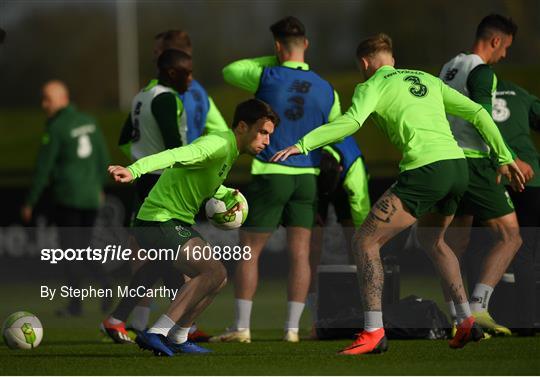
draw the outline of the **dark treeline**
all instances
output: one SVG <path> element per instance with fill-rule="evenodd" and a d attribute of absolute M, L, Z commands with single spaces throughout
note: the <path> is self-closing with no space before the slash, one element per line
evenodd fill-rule
<path fill-rule="evenodd" d="M 306 25 L 311 44 L 308 56 L 312 66 L 323 75 L 355 70 L 354 51 L 357 41 L 366 36 L 383 30 L 393 37 L 398 65 L 404 67 L 437 67 L 461 50 L 470 49 L 476 25 L 486 13 L 497 12 L 513 16 L 520 28 L 509 56 L 501 65 L 519 68 L 540 64 L 540 2 L 536 0 L 424 0 L 402 1 L 397 0 L 271 1 L 242 1 L 151 1 L 137 3 L 139 63 L 141 85 L 153 75 L 154 70 L 151 56 L 153 36 L 158 32 L 172 28 L 183 28 L 191 34 L 194 45 L 195 75 L 208 87 L 222 84 L 221 69 L 227 62 L 238 58 L 272 53 L 271 37 L 267 26 L 284 15 L 294 15 L 302 19 Z M 44 81 L 53 77 L 65 80 L 72 89 L 73 95 L 82 106 L 115 108 L 118 104 L 117 71 L 116 5 L 115 1 L 25 1 L 3 0 L 0 5 L 0 25 L 7 30 L 6 42 L 0 50 L 0 68 L 3 89 L 0 93 L 0 107 L 22 107 L 38 105 L 39 89 Z"/>

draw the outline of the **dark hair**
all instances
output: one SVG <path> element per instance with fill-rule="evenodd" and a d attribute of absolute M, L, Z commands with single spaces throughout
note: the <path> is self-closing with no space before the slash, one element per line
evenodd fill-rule
<path fill-rule="evenodd" d="M 381 51 L 387 52 L 392 54 L 392 39 L 388 35 L 383 33 L 378 34 L 367 38 L 360 42 L 357 48 L 356 53 L 357 58 L 367 57 L 372 56 Z"/>
<path fill-rule="evenodd" d="M 477 28 L 476 35 L 476 39 L 487 39 L 491 38 L 494 32 L 500 32 L 506 35 L 510 35 L 514 37 L 516 33 L 518 28 L 514 21 L 510 18 L 497 14 L 490 14 L 482 19 Z"/>
<path fill-rule="evenodd" d="M 235 110 L 232 127 L 234 130 L 242 120 L 243 121 L 250 126 L 254 124 L 260 119 L 266 118 L 274 123 L 274 127 L 278 126 L 280 120 L 279 117 L 267 103 L 258 99 L 253 98 L 243 102 L 238 105 Z"/>
<path fill-rule="evenodd" d="M 0 28 L 0 44 L 2 44 L 3 43 L 5 39 L 6 33 L 4 29 Z"/>
<path fill-rule="evenodd" d="M 180 30 L 167 30 L 156 35 L 154 38 L 161 41 L 163 50 L 170 49 L 175 49 L 183 51 L 187 53 L 191 54 L 192 48 L 191 40 L 187 32 Z"/>
<path fill-rule="evenodd" d="M 157 63 L 158 69 L 160 72 L 164 72 L 171 68 L 175 68 L 184 63 L 192 60 L 190 55 L 180 50 L 170 49 L 166 49 L 168 50 L 163 51 L 159 57 Z"/>
<path fill-rule="evenodd" d="M 305 28 L 301 21 L 294 17 L 290 16 L 278 21 L 269 27 L 271 32 L 272 32 L 274 39 L 281 42 L 286 45 L 291 45 L 289 44 L 303 42 L 305 38 Z"/>
<path fill-rule="evenodd" d="M 332 154 L 324 150 L 323 150 L 321 155 L 320 168 L 320 173 L 317 179 L 318 192 L 322 195 L 329 195 L 334 192 L 338 184 L 340 177 L 341 172 L 340 169 L 340 164 Z"/>

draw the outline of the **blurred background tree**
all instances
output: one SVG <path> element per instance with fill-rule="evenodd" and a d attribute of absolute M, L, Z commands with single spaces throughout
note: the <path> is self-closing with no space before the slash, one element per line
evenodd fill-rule
<path fill-rule="evenodd" d="M 282 17 L 294 14 L 305 23 L 310 41 L 308 60 L 312 68 L 329 80 L 340 93 L 343 109 L 347 109 L 354 86 L 362 80 L 355 67 L 354 52 L 358 41 L 367 36 L 382 31 L 391 35 L 394 41 L 397 66 L 423 69 L 436 75 L 441 65 L 457 53 L 470 49 L 478 21 L 485 15 L 496 12 L 512 16 L 519 26 L 519 32 L 507 58 L 494 67 L 498 75 L 516 82 L 540 96 L 540 1 L 534 0 L 416 0 L 407 2 L 398 0 L 270 1 L 207 1 L 147 1 L 135 2 L 137 34 L 135 38 L 139 53 L 137 82 L 141 87 L 155 74 L 152 49 L 154 34 L 169 29 L 184 29 L 190 33 L 194 47 L 195 76 L 210 92 L 227 121 L 231 120 L 235 104 L 249 95 L 225 84 L 221 76 L 221 68 L 234 59 L 272 54 L 272 41 L 268 25 Z M 119 108 L 118 78 L 117 1 L 25 1 L 3 0 L 0 4 L 0 26 L 7 30 L 7 39 L 0 49 L 0 69 L 3 89 L 0 93 L 0 131 L 4 136 L 0 142 L 0 176 L 3 182 L 17 176 L 25 182 L 32 169 L 44 119 L 39 110 L 40 87 L 47 79 L 56 78 L 66 81 L 72 92 L 72 99 L 81 108 L 97 115 L 105 131 L 114 161 L 125 162 L 114 145 L 126 111 Z M 398 154 L 373 127 L 364 127 L 357 136 L 366 156 L 372 176 L 391 176 L 397 171 Z M 247 169 L 241 175 L 246 180 Z"/>

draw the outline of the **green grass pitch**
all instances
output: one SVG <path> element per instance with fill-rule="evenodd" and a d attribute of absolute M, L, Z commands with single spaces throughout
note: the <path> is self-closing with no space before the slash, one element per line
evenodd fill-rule
<path fill-rule="evenodd" d="M 540 373 L 540 337 L 530 338 L 496 338 L 469 345 L 461 350 L 451 350 L 445 341 L 416 340 L 412 341 L 390 341 L 390 351 L 382 355 L 368 355 L 357 357 L 335 355 L 337 351 L 350 341 L 303 341 L 298 344 L 290 344 L 280 341 L 285 313 L 285 286 L 283 281 L 270 281 L 261 283 L 253 308 L 253 342 L 249 344 L 211 344 L 207 346 L 215 352 L 209 355 L 180 355 L 172 358 L 154 357 L 149 351 L 141 351 L 134 345 L 119 345 L 102 342 L 96 326 L 104 316 L 98 311 L 98 301 L 92 301 L 85 305 L 85 315 L 80 318 L 66 320 L 53 317 L 53 310 L 59 306 L 59 302 L 49 303 L 33 296 L 38 296 L 37 287 L 21 286 L 0 289 L 3 303 L 0 312 L 3 317 L 13 311 L 25 309 L 35 313 L 44 323 L 44 340 L 38 348 L 30 351 L 8 349 L 4 344 L 0 345 L 0 374 L 5 375 L 234 375 L 385 375 L 393 374 L 406 375 L 528 375 Z M 215 333 L 231 323 L 232 315 L 232 290 L 230 284 L 215 300 L 198 322 L 202 328 Z M 420 293 L 427 297 L 429 284 L 420 281 L 413 284 L 404 281 L 402 290 L 405 295 L 412 286 L 425 287 Z M 305 313 L 301 322 L 306 336 L 309 328 L 309 315 Z M 154 317 L 159 313 L 158 309 L 152 312 Z M 160 302 L 160 309 L 166 303 Z"/>

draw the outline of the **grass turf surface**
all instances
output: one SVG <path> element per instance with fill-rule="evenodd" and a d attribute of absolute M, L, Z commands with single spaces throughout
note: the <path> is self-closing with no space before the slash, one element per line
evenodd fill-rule
<path fill-rule="evenodd" d="M 496 338 L 469 345 L 461 350 L 450 350 L 446 341 L 414 340 L 403 341 L 391 340 L 389 352 L 383 355 L 368 355 L 356 357 L 336 355 L 336 351 L 348 344 L 348 340 L 334 341 L 303 341 L 298 344 L 290 344 L 280 341 L 282 334 L 281 327 L 285 316 L 284 281 L 267 281 L 260 285 L 253 311 L 253 342 L 249 344 L 208 344 L 214 353 L 207 355 L 180 355 L 172 358 L 154 357 L 149 351 L 141 351 L 134 345 L 119 345 L 101 342 L 96 326 L 103 316 L 98 310 L 99 301 L 91 300 L 85 303 L 85 316 L 67 320 L 54 317 L 53 311 L 62 304 L 37 298 L 39 287 L 29 285 L 0 288 L 3 303 L 0 312 L 3 317 L 13 311 L 25 309 L 38 314 L 44 325 L 44 340 L 38 348 L 30 351 L 8 349 L 4 344 L 0 345 L 0 375 L 22 375 L 225 375 L 386 375 L 390 374 L 413 375 L 526 375 L 540 374 L 540 338 Z M 203 315 L 199 323 L 205 330 L 222 331 L 232 320 L 232 288 L 230 284 Z M 409 294 L 410 289 L 424 297 L 439 297 L 438 290 L 434 296 L 428 293 L 431 284 L 424 280 L 406 281 L 402 280 L 402 296 Z M 309 316 L 306 312 L 302 320 L 302 328 L 309 329 Z M 166 303 L 160 302 L 160 309 L 153 311 L 153 319 Z"/>
<path fill-rule="evenodd" d="M 209 355 L 181 355 L 170 358 L 154 357 L 149 351 L 142 351 L 133 345 L 104 344 L 95 339 L 95 332 L 75 331 L 58 331 L 49 333 L 47 342 L 31 352 L 7 350 L 4 345 L 0 350 L 0 363 L 2 374 L 48 374 L 87 375 L 101 374 L 116 375 L 259 375 L 383 375 L 393 374 L 416 375 L 517 375 L 539 374 L 540 369 L 540 356 L 539 338 L 521 338 L 493 339 L 470 345 L 461 350 L 450 350 L 446 341 L 417 340 L 413 341 L 391 341 L 389 353 L 381 355 L 366 355 L 357 357 L 339 356 L 334 353 L 348 341 L 304 341 L 298 344 L 289 344 L 279 341 L 280 332 L 255 333 L 255 338 L 252 344 L 211 344 L 207 346 L 216 352 Z"/>

